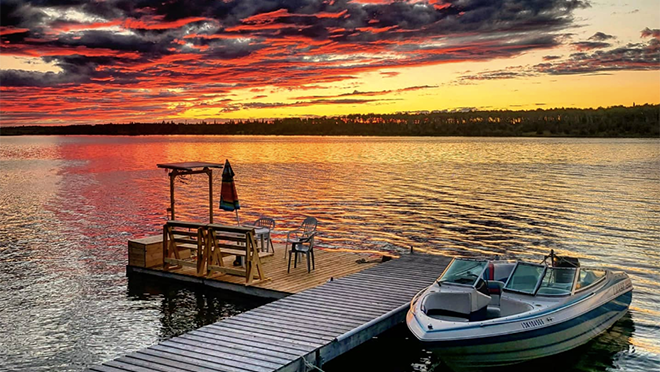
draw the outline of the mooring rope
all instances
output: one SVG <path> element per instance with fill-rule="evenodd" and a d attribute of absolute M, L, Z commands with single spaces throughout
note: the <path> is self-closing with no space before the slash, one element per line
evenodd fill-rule
<path fill-rule="evenodd" d="M 301 358 L 306 366 L 306 367 L 310 368 L 310 367 L 317 370 L 321 372 L 326 372 L 322 370 L 322 369 L 306 360 L 307 359 L 303 357 Z"/>

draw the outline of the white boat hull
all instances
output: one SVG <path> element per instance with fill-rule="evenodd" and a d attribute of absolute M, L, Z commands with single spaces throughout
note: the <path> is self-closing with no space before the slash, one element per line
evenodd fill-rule
<path fill-rule="evenodd" d="M 512 364 L 557 354 L 574 348 L 586 343 L 609 328 L 627 312 L 632 298 L 632 284 L 626 274 L 616 274 L 601 286 L 593 291 L 555 307 L 547 307 L 516 315 L 476 322 L 455 322 L 439 321 L 427 316 L 418 308 L 412 307 L 407 316 L 407 323 L 410 330 L 427 347 L 438 353 L 445 362 L 457 368 L 474 368 Z"/>

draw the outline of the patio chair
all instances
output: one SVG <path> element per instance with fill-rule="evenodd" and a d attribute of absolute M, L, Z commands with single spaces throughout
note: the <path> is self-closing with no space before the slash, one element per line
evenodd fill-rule
<path fill-rule="evenodd" d="M 263 228 L 267 228 L 268 232 L 261 234 L 259 234 L 261 239 L 262 245 L 261 249 L 267 252 L 269 245 L 274 253 L 274 249 L 271 237 L 271 233 L 275 226 L 275 222 L 274 219 L 266 217 L 261 217 L 254 222 L 252 226 Z"/>
<path fill-rule="evenodd" d="M 313 217 L 306 217 L 299 228 L 288 232 L 285 243 L 285 250 L 284 259 L 286 259 L 288 251 L 288 244 L 300 243 L 301 239 L 305 239 L 315 233 L 318 223 L 317 219 Z"/>
<path fill-rule="evenodd" d="M 291 263 L 291 259 L 294 258 L 294 268 L 297 268 L 298 254 L 305 254 L 307 257 L 307 265 L 308 273 L 312 272 L 311 271 L 310 266 L 310 257 L 311 259 L 311 268 L 315 269 L 314 254 L 313 247 L 314 249 L 314 237 L 316 234 L 316 232 L 312 232 L 309 236 L 301 238 L 296 241 L 291 243 L 291 249 L 289 252 L 289 257 L 287 273 L 291 272 L 290 271 Z"/>

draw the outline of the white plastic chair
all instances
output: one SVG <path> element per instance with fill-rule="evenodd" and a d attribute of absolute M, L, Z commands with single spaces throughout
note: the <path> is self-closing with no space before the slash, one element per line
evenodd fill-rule
<path fill-rule="evenodd" d="M 263 234 L 262 247 L 261 246 L 262 251 L 268 251 L 269 245 L 274 254 L 274 249 L 271 237 L 271 233 L 275 226 L 275 222 L 274 219 L 266 217 L 261 217 L 254 222 L 253 226 L 263 228 L 267 228 L 269 232 Z"/>
<path fill-rule="evenodd" d="M 286 238 L 284 259 L 288 258 L 287 257 L 288 249 L 289 244 L 293 245 L 293 243 L 302 243 L 300 242 L 307 239 L 311 236 L 316 233 L 316 230 L 318 223 L 317 219 L 313 217 L 306 217 L 299 228 L 288 232 Z"/>
<path fill-rule="evenodd" d="M 295 242 L 292 242 L 291 250 L 289 252 L 289 257 L 287 273 L 291 272 L 290 271 L 291 263 L 291 259 L 294 258 L 294 268 L 297 268 L 298 254 L 305 254 L 307 257 L 307 265 L 308 273 L 311 272 L 310 265 L 310 257 L 311 259 L 311 268 L 315 270 L 314 253 L 313 249 L 314 247 L 314 237 L 316 234 L 316 232 L 312 232 L 309 236 L 302 238 Z"/>

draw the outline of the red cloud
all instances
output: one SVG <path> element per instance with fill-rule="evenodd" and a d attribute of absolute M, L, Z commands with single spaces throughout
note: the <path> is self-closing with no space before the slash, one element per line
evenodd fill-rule
<path fill-rule="evenodd" d="M 344 10 L 342 11 L 337 13 L 321 12 L 318 13 L 314 15 L 315 17 L 320 18 L 340 18 L 345 16 L 348 14 L 348 10 Z"/>
<path fill-rule="evenodd" d="M 275 11 L 264 13 L 254 15 L 243 19 L 243 23 L 258 24 L 264 24 L 273 23 L 277 17 L 283 17 L 289 15 L 288 11 L 285 9 L 280 9 Z"/>
<path fill-rule="evenodd" d="M 385 76 L 388 77 L 394 77 L 400 74 L 400 72 L 388 71 L 381 71 L 380 74 Z"/>
<path fill-rule="evenodd" d="M 349 93 L 345 93 L 337 95 L 313 96 L 304 96 L 292 98 L 298 100 L 312 100 L 332 98 L 338 98 L 350 96 L 371 96 L 388 95 L 390 94 L 404 92 L 420 90 L 433 88 L 437 88 L 437 86 L 412 86 L 408 87 L 394 90 L 370 91 L 363 91 L 363 92 L 355 90 L 355 91 Z"/>
<path fill-rule="evenodd" d="M 61 32 L 66 32 L 82 30 L 96 29 L 110 27 L 114 27 L 122 25 L 123 22 L 120 20 L 116 20 L 108 22 L 84 23 L 61 23 L 56 25 L 53 29 L 52 33 L 56 35 Z"/>
<path fill-rule="evenodd" d="M 651 37 L 660 40 L 660 29 L 649 29 L 648 27 L 641 31 L 641 37 L 645 38 L 647 37 Z"/>
<path fill-rule="evenodd" d="M 488 2 L 474 2 L 468 7 L 459 2 L 429 1 L 340 1 L 299 3 L 276 0 L 265 2 L 188 2 L 181 0 L 169 0 L 141 8 L 117 7 L 113 1 L 86 7 L 61 6 L 62 17 L 39 18 L 41 2 L 23 3 L 17 24 L 0 26 L 2 55 L 40 57 L 62 69 L 58 74 L 33 71 L 0 70 L 0 88 L 2 92 L 1 125 L 32 123 L 118 122 L 136 120 L 146 117 L 158 121 L 182 115 L 192 109 L 215 107 L 228 110 L 377 102 L 374 97 L 384 98 L 413 90 L 431 88 L 427 86 L 378 91 L 361 91 L 338 95 L 301 97 L 279 104 L 225 100 L 235 90 L 259 92 L 265 90 L 292 91 L 329 88 L 335 82 L 347 83 L 364 73 L 380 71 L 382 77 L 396 76 L 398 68 L 509 58 L 531 50 L 550 49 L 560 44 L 554 37 L 558 30 L 571 24 L 571 9 L 567 9 L 563 0 L 533 2 L 534 11 L 513 7 L 490 13 Z M 64 13 L 70 9 L 89 13 L 90 18 L 108 21 L 84 23 L 65 21 Z M 528 35 L 541 35 L 535 39 L 527 39 Z M 645 33 L 654 38 L 654 29 Z M 266 98 L 257 92 L 254 99 Z"/>
<path fill-rule="evenodd" d="M 0 36 L 8 35 L 13 34 L 20 33 L 24 33 L 30 31 L 29 29 L 25 28 L 20 28 L 10 27 L 0 26 Z"/>
<path fill-rule="evenodd" d="M 180 19 L 176 21 L 166 22 L 162 22 L 163 16 L 155 16 L 151 17 L 145 17 L 145 19 L 135 19 L 131 18 L 122 22 L 122 26 L 127 29 L 161 30 L 179 28 L 188 24 L 196 22 L 205 21 L 216 22 L 215 20 L 203 17 L 192 17 Z"/>

